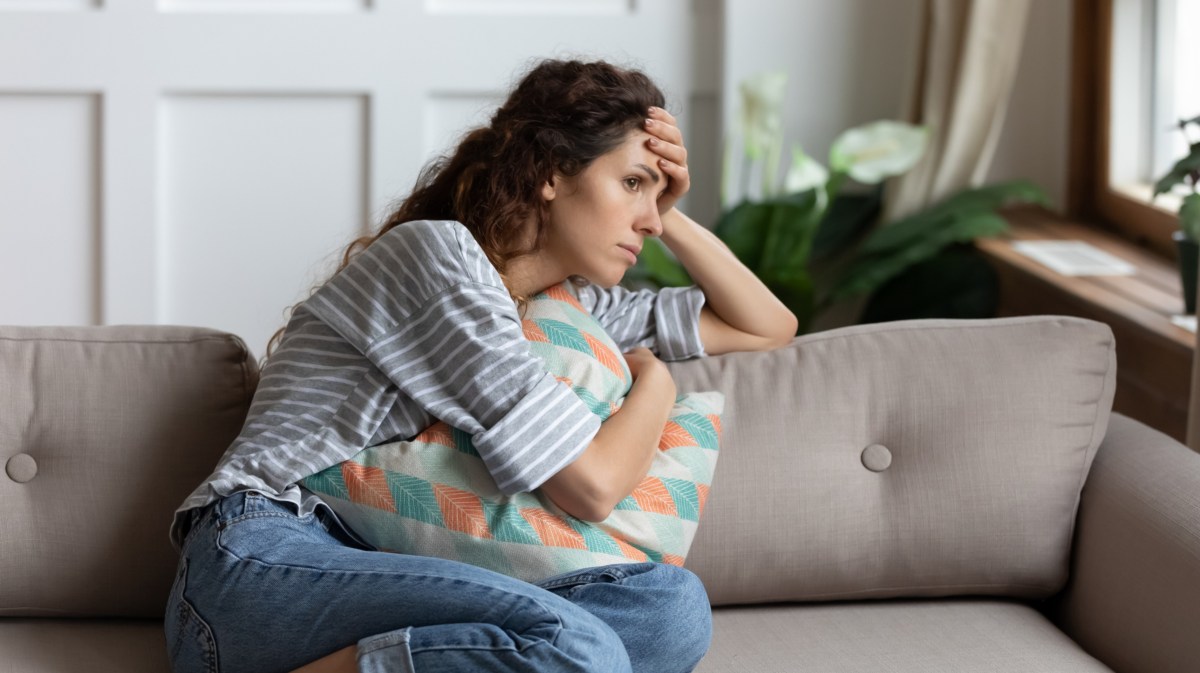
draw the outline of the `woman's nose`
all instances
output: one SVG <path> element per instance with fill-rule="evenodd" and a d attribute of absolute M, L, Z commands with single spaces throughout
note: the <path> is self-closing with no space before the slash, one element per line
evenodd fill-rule
<path fill-rule="evenodd" d="M 651 237 L 657 237 L 661 235 L 662 231 L 662 226 L 661 217 L 655 204 L 649 210 L 649 212 L 639 219 L 639 230 L 644 236 Z"/>

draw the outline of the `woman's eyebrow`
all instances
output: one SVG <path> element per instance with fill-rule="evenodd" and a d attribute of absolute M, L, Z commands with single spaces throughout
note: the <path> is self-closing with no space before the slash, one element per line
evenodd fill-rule
<path fill-rule="evenodd" d="M 657 184 L 659 182 L 660 178 L 659 174 L 655 171 L 649 167 L 643 164 L 639 163 L 634 165 L 635 168 L 641 169 L 647 173 L 651 180 L 653 184 Z"/>

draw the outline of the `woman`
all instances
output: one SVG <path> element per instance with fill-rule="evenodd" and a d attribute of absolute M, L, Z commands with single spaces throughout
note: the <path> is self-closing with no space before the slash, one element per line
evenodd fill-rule
<path fill-rule="evenodd" d="M 468 433 L 501 489 L 510 494 L 539 488 L 565 511 L 584 520 L 602 521 L 647 473 L 676 390 L 662 359 L 777 347 L 792 339 L 796 319 L 715 237 L 673 207 L 690 185 L 682 134 L 663 106 L 663 95 L 643 74 L 600 63 L 545 61 L 529 71 L 487 126 L 469 133 L 450 157 L 426 168 L 416 188 L 376 233 L 349 246 L 339 272 L 296 308 L 266 365 L 244 428 L 211 475 L 179 508 L 171 533 L 182 559 L 167 611 L 166 630 L 175 671 L 507 671 L 689 671 L 707 651 L 712 625 L 706 596 L 694 574 L 662 564 L 619 564 L 564 575 L 533 585 L 454 561 L 379 552 L 360 542 L 316 495 L 297 486 L 297 481 L 377 443 L 411 437 L 438 418 Z M 568 278 L 581 279 L 580 299 L 624 350 L 635 380 L 620 412 L 602 425 L 569 388 L 549 375 L 527 348 L 518 317 L 524 298 Z M 634 293 L 615 287 L 649 236 L 667 243 L 696 281 L 697 287 Z"/>

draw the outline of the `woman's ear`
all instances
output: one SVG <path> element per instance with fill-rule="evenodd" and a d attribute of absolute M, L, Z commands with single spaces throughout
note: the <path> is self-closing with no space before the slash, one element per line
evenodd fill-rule
<path fill-rule="evenodd" d="M 544 201 L 548 202 L 553 200 L 556 196 L 558 180 L 558 175 L 552 175 L 547 181 L 543 183 L 541 194 Z"/>

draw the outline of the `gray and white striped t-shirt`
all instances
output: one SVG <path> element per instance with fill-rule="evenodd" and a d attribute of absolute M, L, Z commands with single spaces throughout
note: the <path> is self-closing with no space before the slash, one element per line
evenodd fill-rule
<path fill-rule="evenodd" d="M 211 474 L 180 506 L 171 529 L 171 541 L 181 545 L 183 513 L 233 493 L 251 489 L 292 505 L 301 516 L 326 505 L 315 495 L 296 484 L 300 480 L 376 444 L 411 438 L 439 419 L 471 434 L 475 446 L 503 493 L 531 491 L 572 461 L 589 445 L 601 422 L 566 385 L 548 374 L 525 340 L 516 307 L 498 273 L 467 229 L 455 221 L 416 221 L 397 226 L 376 241 L 295 310 L 277 351 L 267 360 L 244 427 Z M 667 361 L 704 355 L 697 324 L 704 297 L 697 287 L 633 291 L 589 285 L 579 288 L 579 299 L 624 351 L 644 345 Z"/>

